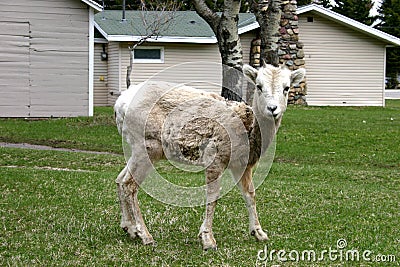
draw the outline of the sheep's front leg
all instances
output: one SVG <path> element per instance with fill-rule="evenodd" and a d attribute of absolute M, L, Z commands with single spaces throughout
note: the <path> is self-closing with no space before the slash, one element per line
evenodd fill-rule
<path fill-rule="evenodd" d="M 217 245 L 213 235 L 212 226 L 215 209 L 217 202 L 218 197 L 219 199 L 220 187 L 220 182 L 219 178 L 222 172 L 221 170 L 209 168 L 206 172 L 207 185 L 207 189 L 206 202 L 207 200 L 205 218 L 201 227 L 200 226 L 199 238 L 201 239 L 204 251 L 210 249 L 215 250 L 217 249 Z"/>
<path fill-rule="evenodd" d="M 138 236 L 142 239 L 143 244 L 147 245 L 149 244 L 153 244 L 154 240 L 147 228 L 143 219 L 140 209 L 137 196 L 138 194 L 139 184 L 133 179 L 128 180 L 130 181 L 126 181 L 125 185 L 125 189 L 127 193 L 127 200 L 132 210 L 136 223 L 136 232 Z"/>
<path fill-rule="evenodd" d="M 255 194 L 255 190 L 252 179 L 252 167 L 247 167 L 244 172 L 240 180 L 237 184 L 241 191 L 246 204 L 247 209 L 249 214 L 249 228 L 251 235 L 255 236 L 256 239 L 260 241 L 268 240 L 267 234 L 263 231 L 261 226 L 259 222 L 256 207 Z"/>
<path fill-rule="evenodd" d="M 212 228 L 213 214 L 214 216 L 215 207 L 217 203 L 217 201 L 213 201 L 215 202 L 207 203 L 206 209 L 206 213 L 205 218 L 202 225 L 200 229 L 199 238 L 201 239 L 203 248 L 205 250 L 210 250 L 208 249 L 216 250 L 217 246 L 216 241 L 213 235 Z"/>
<path fill-rule="evenodd" d="M 125 200 L 129 209 L 132 213 L 135 223 L 136 235 L 142 239 L 143 244 L 153 244 L 154 240 L 147 228 L 144 221 L 141 213 L 137 196 L 138 197 L 139 185 L 146 177 L 150 168 L 150 166 L 143 161 L 138 161 L 134 162 L 130 161 L 125 175 L 122 182 L 122 188 L 124 195 Z M 140 168 L 137 167 L 140 166 Z"/>
<path fill-rule="evenodd" d="M 123 181 L 126 175 L 129 175 L 128 167 L 125 167 L 120 173 L 117 178 L 116 180 L 117 188 L 117 192 L 120 203 L 121 215 L 121 220 L 120 227 L 125 231 L 133 238 L 137 237 L 136 223 L 133 217 L 132 211 L 129 208 L 129 204 L 126 199 L 123 186 Z"/>

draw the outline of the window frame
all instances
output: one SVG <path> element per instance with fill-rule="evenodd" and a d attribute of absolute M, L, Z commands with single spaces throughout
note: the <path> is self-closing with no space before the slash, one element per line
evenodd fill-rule
<path fill-rule="evenodd" d="M 162 46 L 139 46 L 134 49 L 135 50 L 148 50 L 153 49 L 153 50 L 157 49 L 160 50 L 160 58 L 158 59 L 151 59 L 135 58 L 135 51 L 132 51 L 133 57 L 133 63 L 164 63 L 164 47 Z"/>

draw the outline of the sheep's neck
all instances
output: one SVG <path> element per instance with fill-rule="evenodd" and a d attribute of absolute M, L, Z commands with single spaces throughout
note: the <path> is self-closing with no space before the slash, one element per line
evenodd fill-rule
<path fill-rule="evenodd" d="M 276 123 L 274 119 L 264 118 L 261 116 L 255 116 L 258 118 L 262 118 L 258 120 L 254 119 L 252 128 L 249 134 L 250 152 L 248 165 L 251 166 L 257 163 L 259 159 L 266 151 L 272 142 L 280 124 L 280 118 Z"/>

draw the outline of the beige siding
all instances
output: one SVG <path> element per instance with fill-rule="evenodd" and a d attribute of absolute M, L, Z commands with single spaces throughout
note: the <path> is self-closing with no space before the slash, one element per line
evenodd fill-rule
<path fill-rule="evenodd" d="M 88 53 L 89 41 L 88 37 L 89 17 L 87 5 L 78 0 L 4 0 L 0 6 L 0 21 L 28 22 L 30 26 L 29 66 L 29 98 L 30 103 L 28 116 L 35 117 L 88 115 L 88 91 L 89 67 Z M 0 28 L 1 33 L 4 28 Z M 5 69 L 0 69 L 1 73 Z"/>
<path fill-rule="evenodd" d="M 107 44 L 97 43 L 95 44 L 94 59 L 94 106 L 108 106 L 108 89 L 107 85 L 108 81 L 108 60 L 101 60 L 101 54 L 103 51 L 103 44 L 107 53 Z"/>
<path fill-rule="evenodd" d="M 142 82 L 155 75 L 152 79 L 164 80 L 179 83 L 185 83 L 191 86 L 220 93 L 221 87 L 221 61 L 217 45 L 215 44 L 180 44 L 160 43 L 153 46 L 164 47 L 164 63 L 134 63 L 131 81 L 134 84 Z M 128 44 L 121 44 L 121 56 L 122 62 L 121 66 L 122 74 L 120 78 L 120 82 L 122 90 L 126 90 L 125 76 L 126 68 L 129 63 L 129 53 Z"/>
<path fill-rule="evenodd" d="M 0 117 L 11 117 L 20 116 L 25 117 L 29 115 L 30 98 L 29 95 L 29 23 L 25 22 L 4 22 L 0 21 L 0 89 L 1 93 L 0 102 Z"/>
<path fill-rule="evenodd" d="M 385 48 L 384 44 L 377 40 L 343 25 L 333 22 L 310 12 L 301 15 L 299 20 L 300 34 L 300 40 L 304 43 L 304 47 L 307 73 L 307 101 L 309 105 L 349 105 L 356 106 L 369 105 L 380 106 L 384 105 L 383 85 L 384 71 L 384 58 Z M 307 17 L 313 17 L 315 22 L 307 22 Z"/>
<path fill-rule="evenodd" d="M 118 42 L 110 42 L 108 45 L 108 88 L 109 92 L 108 97 L 108 103 L 109 105 L 113 105 L 116 99 L 119 92 L 120 92 L 121 82 L 121 60 L 120 43 Z M 125 82 L 122 83 L 125 84 Z"/>

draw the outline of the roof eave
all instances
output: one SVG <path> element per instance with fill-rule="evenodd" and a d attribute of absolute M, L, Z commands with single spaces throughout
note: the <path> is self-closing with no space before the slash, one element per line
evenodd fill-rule
<path fill-rule="evenodd" d="M 258 28 L 259 28 L 259 25 L 257 21 L 254 21 L 254 22 L 248 25 L 241 27 L 238 28 L 238 34 L 240 35 L 242 34 Z"/>
<path fill-rule="evenodd" d="M 108 40 L 108 34 L 100 27 L 96 21 L 94 21 L 94 25 L 97 30 L 102 34 L 104 38 Z"/>
<path fill-rule="evenodd" d="M 82 0 L 80 1 L 86 3 L 86 4 L 94 9 L 99 12 L 101 12 L 103 9 L 103 7 L 96 2 L 92 0 Z"/>
<path fill-rule="evenodd" d="M 103 38 L 94 38 L 94 43 L 107 44 L 108 43 L 107 39 Z"/>
<path fill-rule="evenodd" d="M 352 28 L 363 32 L 382 41 L 389 43 L 393 45 L 400 46 L 400 39 L 396 37 L 376 29 L 354 20 L 335 12 L 315 4 L 311 4 L 297 8 L 297 14 L 302 14 L 307 12 L 314 11 L 328 18 L 336 21 Z"/>
<path fill-rule="evenodd" d="M 169 36 L 162 36 L 155 38 L 155 37 L 146 39 L 146 42 L 161 43 L 187 43 L 208 44 L 213 44 L 217 43 L 217 39 L 214 37 L 189 37 Z M 110 41 L 121 42 L 136 42 L 141 40 L 142 36 L 117 35 L 116 35 L 107 35 L 106 39 L 110 42 Z"/>

